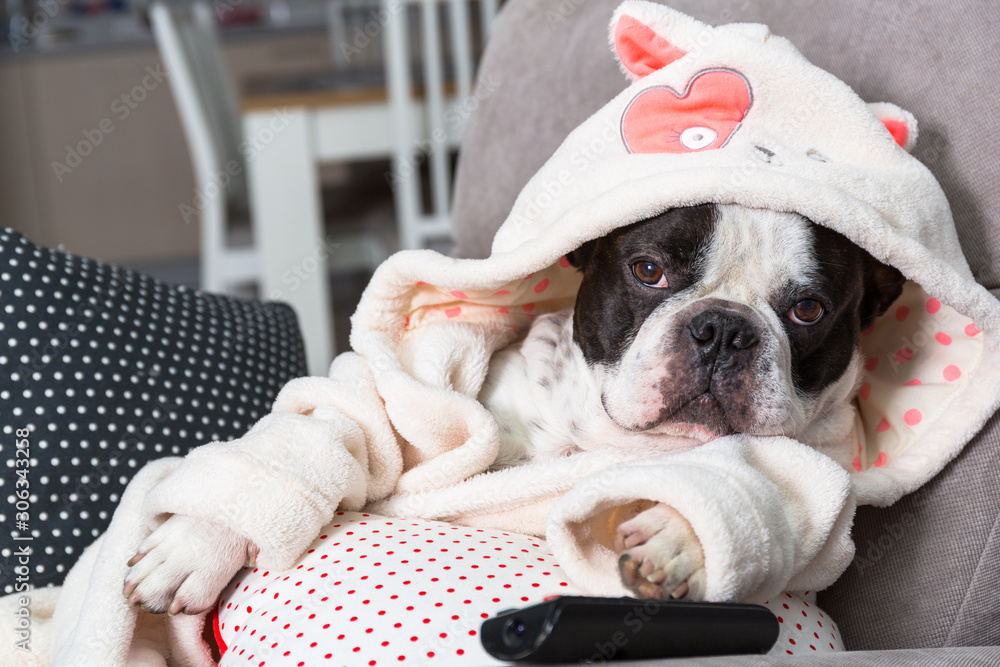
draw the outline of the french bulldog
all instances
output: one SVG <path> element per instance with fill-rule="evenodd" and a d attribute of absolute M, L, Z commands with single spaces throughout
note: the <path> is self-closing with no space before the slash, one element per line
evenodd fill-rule
<path fill-rule="evenodd" d="M 673 209 L 584 244 L 566 257 L 583 274 L 574 309 L 537 317 L 526 337 L 495 354 L 478 400 L 494 415 L 501 430 L 501 447 L 493 468 L 516 466 L 533 460 L 610 447 L 679 450 L 735 433 L 788 436 L 820 450 L 841 440 L 855 420 L 851 402 L 862 373 L 861 333 L 898 298 L 905 278 L 839 234 L 799 215 L 730 205 L 703 205 Z M 235 573 L 256 556 L 256 546 L 223 526 L 174 514 L 139 546 L 123 586 L 126 600 L 151 612 L 199 613 L 209 608 Z M 622 582 L 639 597 L 702 600 L 705 593 L 704 555 L 698 538 L 685 518 L 668 505 L 645 503 L 624 509 L 614 537 Z"/>

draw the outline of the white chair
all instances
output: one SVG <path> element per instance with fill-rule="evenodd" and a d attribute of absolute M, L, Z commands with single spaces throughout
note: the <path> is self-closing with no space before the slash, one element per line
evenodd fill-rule
<path fill-rule="evenodd" d="M 236 90 L 223 61 L 214 26 L 214 18 L 208 4 L 199 2 L 180 9 L 157 1 L 149 10 L 151 24 L 160 55 L 167 72 L 192 159 L 197 194 L 189 206 L 199 214 L 201 245 L 201 287 L 209 291 L 233 294 L 245 289 L 257 279 L 257 253 L 252 245 L 237 246 L 230 242 L 229 226 L 235 215 L 247 215 L 246 165 L 239 148 L 242 138 Z"/>
<path fill-rule="evenodd" d="M 239 112 L 235 92 L 221 55 L 210 7 L 202 0 L 188 6 L 169 5 L 161 1 L 151 7 L 150 16 L 160 53 L 168 72 L 192 156 L 197 186 L 206 196 L 201 207 L 203 288 L 230 293 L 249 283 L 257 283 L 261 297 L 283 299 L 295 308 L 304 335 L 311 374 L 324 374 L 333 356 L 332 308 L 325 276 L 328 261 L 315 163 L 391 156 L 396 174 L 394 198 L 401 246 L 420 247 L 449 235 L 450 151 L 457 146 L 467 113 L 448 114 L 448 104 L 463 104 L 471 97 L 474 65 L 470 34 L 469 0 L 446 0 L 450 26 L 450 64 L 446 65 L 436 16 L 439 3 L 432 0 L 404 0 L 403 7 L 419 4 L 423 27 L 422 87 L 415 86 L 407 43 L 413 27 L 406 9 L 386 22 L 383 31 L 389 102 L 287 109 L 287 126 L 246 166 L 239 149 L 244 136 L 255 137 L 273 120 L 269 112 Z M 385 245 L 366 237 L 339 244 L 334 263 L 354 270 L 368 261 L 373 266 L 385 256 Z M 248 208 L 253 222 L 253 245 L 241 248 L 228 243 L 229 212 Z M 425 147 L 431 170 L 432 203 L 430 216 L 423 213 L 420 172 L 406 173 L 420 147 Z M 345 5 L 357 9 L 366 0 L 329 0 L 331 41 L 344 40 L 347 26 L 334 20 Z M 481 33 L 485 36 L 497 8 L 497 0 L 479 0 Z M 457 96 L 447 95 L 445 72 L 451 70 Z M 289 284 L 287 273 L 297 267 L 309 274 Z M 427 143 L 436 128 L 446 131 L 446 141 Z M 220 179 L 230 181 L 224 196 L 217 192 Z M 386 8 L 398 6 L 385 0 L 374 0 Z M 346 63 L 337 61 L 335 48 L 333 62 L 339 71 Z"/>
<path fill-rule="evenodd" d="M 382 0 L 383 11 L 399 10 L 384 25 L 385 59 L 393 127 L 393 187 L 401 245 L 405 248 L 421 248 L 433 241 L 450 239 L 450 192 L 452 179 L 450 153 L 459 144 L 473 93 L 475 63 L 470 32 L 472 25 L 468 0 L 418 0 Z M 422 82 L 420 86 L 415 85 L 409 40 L 415 32 L 408 9 L 412 6 L 419 7 Z M 479 0 L 479 20 L 484 41 L 498 8 L 498 0 Z M 430 198 L 429 214 L 424 212 L 421 171 L 416 163 L 425 158 L 428 166 Z M 438 11 L 442 4 L 446 6 L 449 30 L 448 42 L 442 40 Z M 450 72 L 451 86 L 447 85 L 446 72 Z M 449 95 L 448 87 L 454 87 L 454 95 Z"/>
<path fill-rule="evenodd" d="M 290 177 L 312 185 L 307 194 L 296 201 L 297 208 L 288 208 L 275 215 L 262 213 L 261 191 L 248 189 L 252 175 L 244 153 L 246 132 L 232 79 L 225 64 L 216 31 L 213 13 L 206 1 L 201 0 L 188 4 L 155 2 L 149 12 L 154 36 L 169 79 L 192 159 L 198 197 L 193 204 L 200 216 L 201 250 L 201 288 L 217 293 L 245 294 L 255 285 L 261 298 L 284 300 L 296 310 L 307 353 L 310 374 L 325 375 L 336 350 L 333 337 L 333 306 L 325 276 L 331 264 L 340 270 L 374 269 L 388 254 L 385 243 L 375 234 L 364 232 L 330 238 L 324 234 L 315 165 L 301 165 L 294 175 L 284 165 L 280 174 L 271 174 L 259 163 L 256 182 L 277 183 Z M 241 245 L 233 243 L 232 223 L 240 216 L 252 219 L 251 237 Z M 310 130 L 298 125 L 282 130 L 282 136 L 267 148 L 270 155 L 280 157 L 292 135 Z M 295 215 L 303 217 L 295 226 L 300 233 L 291 238 L 283 225 L 261 225 L 261 219 L 272 221 Z M 346 146 L 337 157 L 345 160 L 370 157 L 365 146 Z M 288 273 L 306 270 L 312 277 L 296 282 L 298 273 L 289 280 Z M 343 248 L 331 262 L 331 247 Z"/>

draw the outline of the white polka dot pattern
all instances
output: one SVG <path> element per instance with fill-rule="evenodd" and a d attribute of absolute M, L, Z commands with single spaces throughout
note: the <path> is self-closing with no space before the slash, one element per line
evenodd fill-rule
<path fill-rule="evenodd" d="M 0 525 L 13 527 L 14 431 L 30 429 L 31 533 L 34 538 L 32 585 L 59 584 L 82 550 L 105 529 L 126 484 L 145 462 L 165 456 L 185 454 L 190 448 L 214 440 L 228 440 L 242 435 L 266 412 L 282 384 L 305 373 L 303 348 L 294 314 L 287 306 L 239 300 L 163 283 L 148 276 L 54 250 L 37 248 L 16 232 L 0 229 L 0 455 L 7 465 L 0 479 Z M 0 591 L 12 592 L 13 573 L 0 570 Z M 0 556 L 9 556 L 7 545 L 0 547 Z"/>
<path fill-rule="evenodd" d="M 225 649 L 219 667 L 350 665 L 365 666 L 418 664 L 451 666 L 500 664 L 483 651 L 478 634 L 483 620 L 502 611 L 538 603 L 551 595 L 581 594 L 566 578 L 543 540 L 496 530 L 476 529 L 433 521 L 402 519 L 352 512 L 339 512 L 293 568 L 287 571 L 243 570 L 223 593 L 213 620 L 217 641 Z M 814 603 L 815 595 L 800 596 L 785 594 L 765 604 L 779 619 L 780 635 L 771 653 L 783 655 L 844 650 L 836 626 Z"/>

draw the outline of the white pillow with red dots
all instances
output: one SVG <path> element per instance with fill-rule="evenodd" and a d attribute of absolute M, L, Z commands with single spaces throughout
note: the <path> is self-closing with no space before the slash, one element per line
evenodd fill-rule
<path fill-rule="evenodd" d="M 439 664 L 448 666 L 502 664 L 487 655 L 481 645 L 478 631 L 483 620 L 504 610 L 538 603 L 553 595 L 577 595 L 583 593 L 567 581 L 545 542 L 528 536 L 422 520 L 401 519 L 341 511 L 294 567 L 288 571 L 244 570 L 224 592 L 212 621 L 222 654 L 219 666 L 395 665 Z M 767 604 L 781 619 L 782 634 L 772 652 L 791 653 L 843 650 L 836 627 L 805 599 L 791 596 Z"/>

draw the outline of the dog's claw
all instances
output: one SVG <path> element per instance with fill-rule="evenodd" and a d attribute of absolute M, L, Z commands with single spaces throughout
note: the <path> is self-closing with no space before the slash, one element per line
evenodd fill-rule
<path fill-rule="evenodd" d="M 171 616 L 175 616 L 179 613 L 185 611 L 185 606 L 183 601 L 177 598 L 175 598 L 171 603 L 166 613 Z"/>

